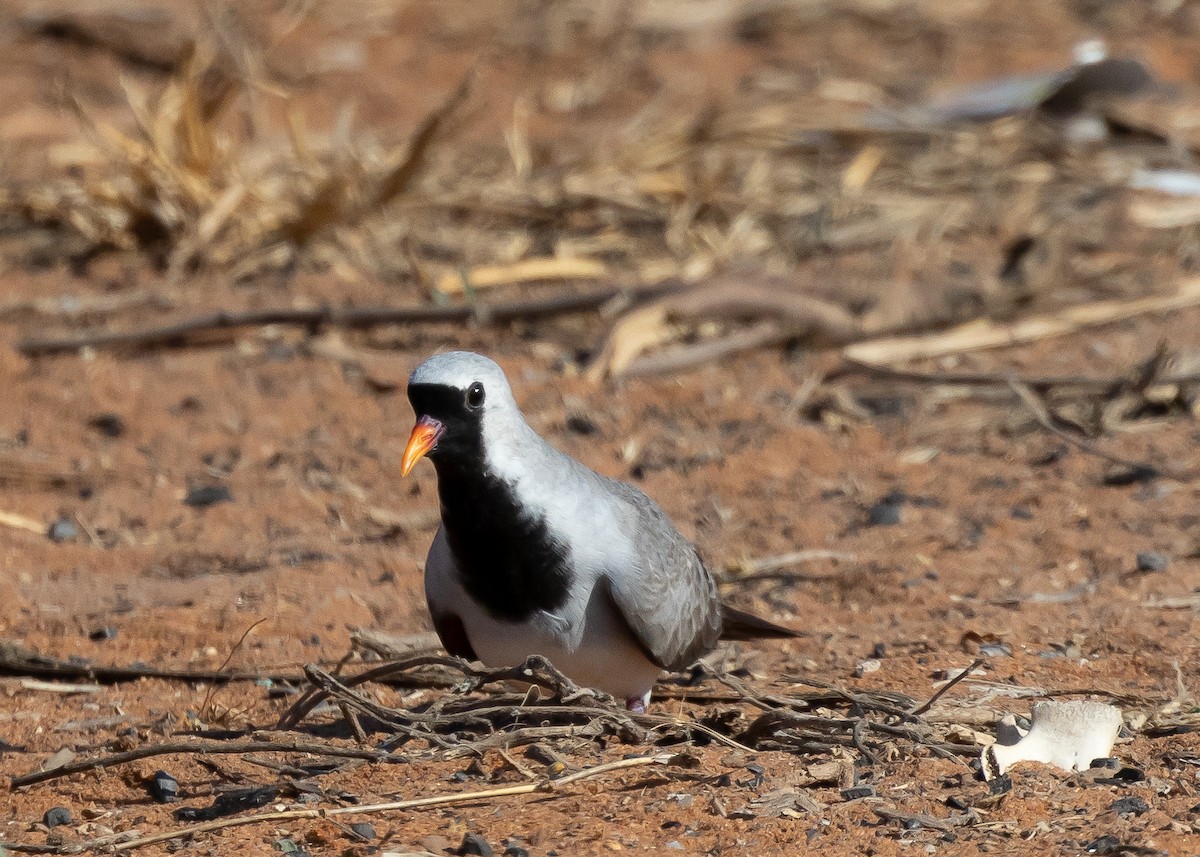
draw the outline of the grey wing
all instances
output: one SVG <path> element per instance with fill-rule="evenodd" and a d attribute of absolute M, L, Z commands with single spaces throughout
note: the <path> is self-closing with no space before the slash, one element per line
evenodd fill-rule
<path fill-rule="evenodd" d="M 606 577 L 611 599 L 641 647 L 653 662 L 665 669 L 675 671 L 683 669 L 714 648 L 720 636 L 722 624 L 722 608 L 715 582 L 691 543 L 676 531 L 663 512 L 648 497 L 630 486 L 618 483 L 630 511 L 630 521 L 637 561 L 635 566 L 610 570 Z"/>

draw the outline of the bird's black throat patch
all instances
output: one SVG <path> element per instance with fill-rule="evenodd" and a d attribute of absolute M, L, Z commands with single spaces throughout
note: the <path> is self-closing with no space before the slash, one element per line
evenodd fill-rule
<path fill-rule="evenodd" d="M 429 457 L 437 469 L 439 498 L 446 536 L 467 592 L 495 618 L 520 623 L 539 610 L 556 611 L 568 600 L 571 575 L 566 562 L 568 549 L 553 537 L 545 520 L 522 508 L 511 485 L 488 467 L 480 413 L 465 406 L 465 391 L 442 385 L 409 385 L 409 397 L 418 416 L 429 416 L 442 422 L 445 430 Z"/>

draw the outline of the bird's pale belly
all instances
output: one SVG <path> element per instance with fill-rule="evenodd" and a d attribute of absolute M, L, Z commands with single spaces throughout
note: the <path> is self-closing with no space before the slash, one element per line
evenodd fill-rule
<path fill-rule="evenodd" d="M 594 600 L 586 610 L 582 634 L 572 631 L 563 620 L 547 614 L 535 615 L 526 623 L 513 623 L 495 619 L 472 603 L 459 605 L 459 610 L 467 635 L 476 654 L 485 664 L 496 667 L 517 665 L 533 654 L 542 655 L 580 687 L 598 688 L 622 700 L 640 699 L 649 693 L 661 669 L 649 660 L 633 639 L 624 623 L 605 605 Z M 568 648 L 572 637 L 579 637 L 578 645 Z"/>

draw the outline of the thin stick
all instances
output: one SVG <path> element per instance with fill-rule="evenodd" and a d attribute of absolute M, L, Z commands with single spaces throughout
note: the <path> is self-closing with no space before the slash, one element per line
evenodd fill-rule
<path fill-rule="evenodd" d="M 1004 323 L 981 319 L 939 332 L 877 339 L 853 343 L 843 348 L 842 355 L 856 363 L 876 366 L 902 362 L 913 359 L 964 353 L 990 348 L 1026 343 L 1074 332 L 1082 328 L 1121 321 L 1150 313 L 1162 313 L 1200 305 L 1200 277 L 1183 282 L 1174 294 L 1156 295 L 1129 300 L 1101 301 L 1067 308 L 1058 312 Z"/>
<path fill-rule="evenodd" d="M 779 342 L 792 335 L 777 322 L 769 319 L 719 338 L 675 346 L 660 353 L 641 357 L 620 372 L 621 377 L 629 378 L 655 375 L 681 371 L 728 356 Z"/>
<path fill-rule="evenodd" d="M 142 746 L 132 750 L 75 762 L 48 770 L 36 771 L 11 778 L 10 787 L 14 789 L 83 772 L 110 767 L 157 756 L 177 754 L 240 754 L 260 752 L 286 752 L 381 761 L 388 759 L 390 754 L 383 751 L 336 747 L 327 744 L 295 741 L 230 741 L 200 739 L 191 741 Z"/>
<path fill-rule="evenodd" d="M 846 366 L 832 374 L 839 377 L 851 373 L 865 373 L 892 380 L 923 384 L 954 386 L 1009 386 L 1014 378 L 1013 373 L 1001 372 L 946 372 L 926 372 L 881 365 L 875 365 L 848 360 Z M 1037 391 L 1060 387 L 1074 387 L 1103 390 L 1115 390 L 1131 383 L 1131 378 L 1118 376 L 1015 376 L 1019 382 Z M 1200 382 L 1200 372 L 1177 373 L 1165 373 L 1155 379 L 1156 383 L 1171 384 L 1192 384 Z"/>
<path fill-rule="evenodd" d="M 1182 481 L 1190 480 L 1195 474 L 1191 472 L 1180 472 L 1173 470 L 1165 470 L 1145 462 L 1137 461 L 1108 453 L 1062 429 L 1056 422 L 1045 405 L 1033 390 L 1013 378 L 1008 385 L 1041 426 L 1069 444 L 1089 454 L 1114 464 L 1147 473 Z"/>
<path fill-rule="evenodd" d="M 218 673 L 224 671 L 252 631 L 261 624 L 267 621 L 266 617 L 262 617 L 251 624 L 243 633 L 237 642 L 231 649 L 227 656 L 217 669 Z M 207 718 L 211 716 L 210 704 L 217 685 L 210 684 L 206 691 L 204 699 L 200 708 L 201 716 Z"/>
<path fill-rule="evenodd" d="M 439 278 L 436 284 L 436 290 L 447 295 L 463 293 L 468 285 L 471 290 L 542 281 L 556 281 L 590 279 L 599 279 L 608 275 L 607 267 L 601 262 L 589 258 L 552 257 L 526 259 L 510 264 L 480 266 L 461 273 L 448 273 Z"/>
<path fill-rule="evenodd" d="M 113 851 L 128 851 L 147 845 L 179 837 L 191 837 L 197 834 L 239 826 L 296 819 L 325 818 L 345 815 L 368 814 L 471 802 L 539 792 L 551 792 L 571 783 L 620 770 L 650 765 L 669 765 L 673 756 L 664 754 L 619 760 L 595 766 L 557 779 L 546 779 L 531 783 L 470 792 L 438 795 L 430 797 L 367 805 L 338 807 L 331 809 L 305 809 L 280 811 L 211 821 L 169 831 L 165 831 L 113 845 Z"/>
<path fill-rule="evenodd" d="M 46 525 L 41 522 L 20 514 L 0 511 L 0 526 L 8 527 L 14 529 L 19 529 L 39 535 L 44 536 L 48 529 Z"/>
<path fill-rule="evenodd" d="M 159 326 L 123 331 L 91 331 L 54 337 L 25 339 L 16 345 L 21 354 L 30 357 L 76 351 L 82 348 L 147 348 L 181 343 L 196 335 L 249 327 L 289 325 L 313 328 L 328 327 L 365 328 L 389 324 L 447 323 L 470 321 L 481 323 L 502 324 L 521 319 L 533 319 L 596 309 L 616 297 L 629 294 L 640 300 L 656 298 L 686 288 L 683 283 L 672 281 L 651 286 L 628 289 L 615 286 L 579 293 L 493 304 L 478 303 L 459 306 L 370 307 L 279 308 L 238 312 L 218 311 Z"/>
<path fill-rule="evenodd" d="M 8 640 L 0 640 L 0 674 L 32 676 L 66 679 L 86 679 L 103 683 L 152 678 L 156 679 L 223 683 L 237 681 L 253 681 L 268 678 L 277 683 L 303 683 L 303 674 L 285 674 L 268 671 L 239 673 L 230 672 L 164 669 L 147 667 L 76 664 L 47 657 L 24 648 Z"/>
<path fill-rule="evenodd" d="M 919 716 L 930 710 L 935 703 L 951 689 L 970 675 L 976 669 L 985 663 L 986 658 L 977 658 L 971 665 L 948 681 L 939 689 L 923 704 L 911 709 L 909 713 L 914 716 Z"/>

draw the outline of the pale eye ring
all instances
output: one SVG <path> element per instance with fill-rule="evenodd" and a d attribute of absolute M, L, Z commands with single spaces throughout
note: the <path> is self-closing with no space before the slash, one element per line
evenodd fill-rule
<path fill-rule="evenodd" d="M 477 409 L 483 405 L 485 398 L 485 390 L 481 382 L 476 382 L 471 385 L 466 394 L 466 403 L 469 409 Z"/>

